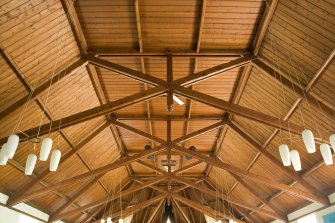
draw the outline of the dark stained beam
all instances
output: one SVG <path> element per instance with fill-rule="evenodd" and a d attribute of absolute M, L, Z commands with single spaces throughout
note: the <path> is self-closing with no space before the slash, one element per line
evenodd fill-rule
<path fill-rule="evenodd" d="M 319 196 L 318 194 L 311 193 L 307 193 L 304 191 L 295 189 L 285 184 L 276 181 L 247 171 L 230 165 L 219 160 L 220 159 L 205 156 L 196 152 L 189 150 L 174 144 L 173 149 L 185 155 L 191 156 L 197 159 L 210 164 L 219 168 L 238 175 L 268 186 L 280 190 L 282 190 L 293 195 L 297 196 L 309 201 L 319 203 L 325 205 L 329 205 L 329 200 Z"/>
<path fill-rule="evenodd" d="M 335 111 L 330 107 L 319 100 L 303 89 L 303 86 L 300 86 L 291 80 L 286 77 L 290 77 L 290 75 L 288 74 L 282 74 L 279 72 L 275 70 L 263 61 L 259 59 L 255 59 L 257 60 L 252 61 L 253 65 L 257 67 L 260 71 L 267 75 L 269 75 L 280 83 L 287 88 L 299 95 L 300 98 L 307 103 L 313 105 L 316 109 L 320 109 L 332 118 L 335 118 Z"/>
<path fill-rule="evenodd" d="M 280 169 L 287 175 L 298 182 L 302 186 L 312 193 L 317 195 L 325 200 L 329 199 L 322 192 L 318 190 L 292 170 L 288 168 L 283 166 L 282 163 L 271 154 L 269 152 L 262 148 L 262 146 L 252 139 L 248 134 L 233 123 L 229 123 L 229 128 L 239 135 L 243 140 L 263 156 Z"/>
<path fill-rule="evenodd" d="M 183 78 L 181 78 L 173 82 L 174 87 L 175 86 L 182 86 L 186 87 L 195 84 L 213 77 L 223 73 L 227 71 L 241 67 L 246 65 L 250 63 L 255 57 L 248 55 L 242 57 L 223 64 L 218 65 L 207 69 L 196 73 L 192 75 L 189 75 Z"/>
<path fill-rule="evenodd" d="M 87 121 L 100 116 L 104 115 L 140 102 L 148 100 L 161 94 L 165 92 L 165 87 L 155 87 L 143 92 L 137 93 L 109 103 L 71 115 L 58 120 L 53 121 L 52 123 L 48 123 L 41 126 L 40 131 L 40 135 L 46 134 L 50 131 L 52 132 L 58 130 L 59 128 L 62 129 L 82 122 Z M 24 131 L 24 133 L 18 133 L 18 135 L 22 141 L 30 139 L 36 137 L 40 127 L 36 127 L 31 129 Z M 0 139 L 0 145 L 7 141 L 7 138 Z"/>
<path fill-rule="evenodd" d="M 84 210 L 87 210 L 104 204 L 107 202 L 118 199 L 119 197 L 123 197 L 127 195 L 143 189 L 149 186 L 159 182 L 165 179 L 165 177 L 157 177 L 157 178 L 147 181 L 142 184 L 135 186 L 130 187 L 129 189 L 125 190 L 120 193 L 114 194 L 114 196 L 110 196 L 108 199 L 104 198 L 99 200 L 82 206 L 78 208 L 73 209 L 67 212 L 56 215 L 55 214 L 51 220 L 50 218 L 50 221 L 54 221 L 66 218 L 66 217 L 74 215 Z M 113 214 L 113 217 L 117 217 L 117 216 Z"/>
<path fill-rule="evenodd" d="M 227 216 L 226 214 L 221 212 L 217 210 L 212 209 L 211 207 L 205 206 L 199 203 L 192 200 L 188 199 L 176 194 L 173 194 L 172 196 L 175 201 L 178 201 L 184 204 L 189 206 L 189 207 L 194 209 L 198 211 L 215 219 L 219 216 L 221 218 L 231 219 L 232 220 L 238 223 L 246 223 L 246 222 L 239 219 L 237 219 L 231 216 Z"/>
<path fill-rule="evenodd" d="M 244 208 L 267 215 L 268 216 L 275 219 L 287 221 L 287 218 L 284 217 L 274 212 L 272 212 L 257 208 L 258 207 L 253 207 L 246 204 L 239 202 L 241 201 L 236 201 L 233 199 L 220 193 L 220 199 L 226 200 L 226 201 Z M 214 197 L 217 197 L 218 193 L 219 192 L 210 189 L 199 184 L 197 185 L 195 185 L 194 181 L 188 180 L 178 176 L 172 176 L 171 178 L 176 181 L 183 183 L 188 186 L 201 191 Z"/>
<path fill-rule="evenodd" d="M 196 91 L 183 87 L 178 87 L 174 90 L 178 93 L 184 96 L 192 99 L 212 106 L 234 114 L 239 115 L 252 120 L 274 127 L 282 129 L 300 135 L 304 128 L 301 126 L 295 125 L 286 121 L 282 120 L 279 121 L 279 119 L 275 117 L 244 107 L 239 105 L 230 103 L 226 101 L 206 94 Z"/>

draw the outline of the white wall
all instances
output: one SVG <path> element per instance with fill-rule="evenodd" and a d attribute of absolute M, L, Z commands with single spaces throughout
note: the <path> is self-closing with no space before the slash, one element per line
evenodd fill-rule
<path fill-rule="evenodd" d="M 324 223 L 322 216 L 335 212 L 335 193 L 332 194 L 328 196 L 328 197 L 331 204 L 334 204 L 329 207 L 327 207 L 327 208 L 322 205 L 318 204 L 311 204 L 294 212 L 288 214 L 288 218 L 290 223 L 297 223 L 299 218 L 303 217 L 309 214 L 316 213 L 317 223 Z M 282 221 L 276 220 L 271 223 L 282 223 Z"/>
<path fill-rule="evenodd" d="M 49 215 L 23 203 L 18 204 L 14 206 L 10 209 L 4 206 L 7 202 L 9 197 L 7 195 L 0 193 L 0 223 L 43 223 L 48 221 Z M 63 223 L 65 222 L 59 221 L 55 222 L 58 223 Z M 35 217 L 35 218 L 28 217 L 30 216 L 28 215 Z M 27 215 L 23 214 L 27 212 Z M 36 220 L 39 219 L 41 220 Z"/>

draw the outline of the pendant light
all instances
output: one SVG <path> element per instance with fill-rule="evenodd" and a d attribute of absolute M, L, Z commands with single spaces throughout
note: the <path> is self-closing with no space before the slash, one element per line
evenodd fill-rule
<path fill-rule="evenodd" d="M 119 223 L 124 223 L 124 221 L 121 217 L 119 220 Z"/>
<path fill-rule="evenodd" d="M 168 216 L 166 223 L 171 223 L 171 221 L 169 217 Z"/>
<path fill-rule="evenodd" d="M 335 153 L 335 134 L 332 134 L 329 138 L 330 143 L 333 150 Z"/>
<path fill-rule="evenodd" d="M 308 153 L 312 153 L 316 152 L 316 148 L 313 134 L 311 130 L 309 130 L 305 129 L 302 133 L 302 135 L 303 141 L 308 152 Z"/>
<path fill-rule="evenodd" d="M 222 221 L 221 220 L 217 220 L 216 223 L 222 223 Z"/>
<path fill-rule="evenodd" d="M 297 150 L 291 150 L 290 153 L 291 161 L 293 166 L 296 172 L 297 171 L 301 171 L 301 163 L 300 156 Z"/>
<path fill-rule="evenodd" d="M 7 147 L 6 151 L 8 159 L 12 159 L 14 156 L 18 146 L 19 142 L 19 137 L 17 135 L 13 134 L 14 135 L 10 135 L 7 141 Z"/>
<path fill-rule="evenodd" d="M 112 223 L 112 218 L 110 217 L 107 218 L 107 223 Z"/>
<path fill-rule="evenodd" d="M 103 219 L 101 219 L 100 223 L 105 223 L 105 220 Z"/>
<path fill-rule="evenodd" d="M 61 151 L 57 149 L 53 151 L 51 156 L 50 163 L 50 172 L 51 170 L 53 172 L 57 170 L 61 157 Z"/>
<path fill-rule="evenodd" d="M 41 146 L 40 156 L 40 160 L 42 161 L 46 161 L 47 160 L 49 155 L 52 148 L 53 140 L 50 138 L 47 138 L 43 139 Z"/>
<path fill-rule="evenodd" d="M 37 157 L 35 154 L 29 154 L 27 158 L 25 169 L 25 175 L 31 175 L 33 172 L 35 165 L 36 165 Z"/>
<path fill-rule="evenodd" d="M 7 143 L 5 143 L 2 147 L 2 149 L 0 151 L 0 165 L 6 165 L 8 160 L 7 153 Z"/>
<path fill-rule="evenodd" d="M 291 165 L 290 154 L 288 146 L 286 144 L 282 144 L 279 146 L 279 150 L 280 156 L 284 166 L 289 166 Z"/>
<path fill-rule="evenodd" d="M 326 165 L 330 165 L 334 163 L 333 162 L 331 150 L 329 145 L 324 143 L 320 145 L 320 149 L 321 153 Z"/>

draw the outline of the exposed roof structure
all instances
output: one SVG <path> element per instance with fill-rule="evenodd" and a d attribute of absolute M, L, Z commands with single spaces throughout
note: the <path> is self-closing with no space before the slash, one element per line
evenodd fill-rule
<path fill-rule="evenodd" d="M 175 222 L 206 222 L 205 215 L 217 219 L 230 219 L 236 222 L 263 223 L 279 220 L 287 221 L 287 214 L 311 203 L 330 204 L 327 195 L 334 192 L 335 178 L 335 165 L 326 166 L 319 150 L 312 154 L 308 154 L 300 135 L 305 128 L 313 131 L 317 147 L 322 143 L 329 143 L 329 136 L 335 132 L 335 2 L 331 0 L 271 0 L 178 0 L 0 0 L 0 140 L 1 146 L 13 132 L 20 136 L 20 144 L 14 157 L 4 166 L 0 166 L 0 191 L 9 195 L 8 207 L 23 201 L 51 215 L 50 222 L 58 220 L 79 223 L 97 222 L 111 212 L 114 219 L 132 215 L 132 222 L 162 222 L 166 202 L 172 205 Z M 63 152 L 57 172 L 49 172 L 49 162 L 38 161 L 32 175 L 27 177 L 24 173 L 27 156 L 32 153 L 39 154 L 40 144 L 34 149 L 34 143 L 47 137 L 54 139 L 54 146 Z M 284 167 L 277 147 L 284 143 L 301 154 L 302 171 L 296 173 L 292 166 Z M 178 97 L 184 104 L 175 103 L 174 96 Z"/>

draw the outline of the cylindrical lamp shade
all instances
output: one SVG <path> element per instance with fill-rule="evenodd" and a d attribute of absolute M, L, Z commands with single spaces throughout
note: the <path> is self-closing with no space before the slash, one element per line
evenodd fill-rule
<path fill-rule="evenodd" d="M 36 165 L 37 157 L 35 154 L 29 154 L 27 158 L 25 169 L 25 175 L 31 175 L 33 172 L 35 165 Z"/>
<path fill-rule="evenodd" d="M 284 166 L 290 166 L 291 164 L 290 156 L 290 152 L 288 146 L 285 144 L 283 144 L 279 146 L 279 150 L 280 156 Z"/>
<path fill-rule="evenodd" d="M 312 153 L 316 152 L 316 148 L 313 134 L 311 130 L 309 130 L 305 129 L 302 133 L 302 135 L 303 141 L 308 152 L 308 153 Z"/>
<path fill-rule="evenodd" d="M 7 143 L 5 143 L 2 147 L 0 151 L 0 165 L 6 165 L 8 160 L 7 153 Z"/>
<path fill-rule="evenodd" d="M 51 138 L 46 138 L 44 139 L 43 140 L 41 146 L 40 156 L 40 160 L 42 161 L 46 161 L 47 160 L 49 155 L 52 148 L 52 146 L 53 142 Z"/>
<path fill-rule="evenodd" d="M 100 223 L 105 223 L 105 220 L 103 219 L 101 219 Z"/>
<path fill-rule="evenodd" d="M 119 223 L 124 223 L 124 221 L 121 217 L 119 220 Z"/>
<path fill-rule="evenodd" d="M 301 171 L 301 163 L 300 156 L 297 150 L 294 150 L 290 151 L 290 153 L 291 161 L 295 171 Z"/>
<path fill-rule="evenodd" d="M 329 145 L 324 143 L 320 145 L 320 150 L 323 158 L 326 165 L 330 165 L 334 163 L 333 162 L 331 150 Z"/>
<path fill-rule="evenodd" d="M 19 142 L 19 138 L 18 136 L 14 134 L 15 135 L 10 135 L 7 141 L 7 147 L 6 151 L 8 159 L 12 159 L 14 156 L 18 146 Z"/>
<path fill-rule="evenodd" d="M 331 146 L 334 152 L 335 152 L 335 134 L 332 134 L 329 139 L 330 141 Z"/>
<path fill-rule="evenodd" d="M 61 157 L 61 151 L 59 150 L 54 150 L 52 153 L 50 161 L 50 171 L 54 172 L 55 171 L 57 170 Z"/>
<path fill-rule="evenodd" d="M 107 218 L 107 223 L 112 223 L 112 218 L 110 217 Z"/>

